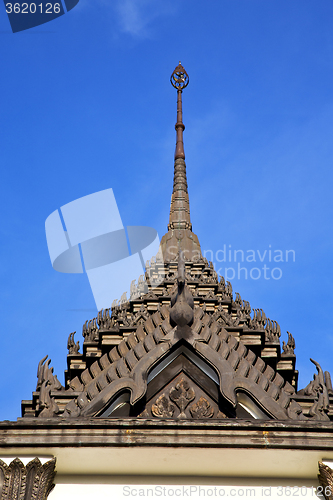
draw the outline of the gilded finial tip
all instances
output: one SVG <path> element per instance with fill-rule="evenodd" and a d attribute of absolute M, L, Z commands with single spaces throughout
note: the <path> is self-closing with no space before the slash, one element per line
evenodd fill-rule
<path fill-rule="evenodd" d="M 186 71 L 179 60 L 179 64 L 175 69 L 172 74 L 170 78 L 171 83 L 175 89 L 182 91 L 188 84 L 189 82 L 189 77 Z"/>

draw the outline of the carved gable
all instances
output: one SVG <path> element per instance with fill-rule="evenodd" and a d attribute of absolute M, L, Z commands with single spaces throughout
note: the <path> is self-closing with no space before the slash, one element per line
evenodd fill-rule
<path fill-rule="evenodd" d="M 129 301 L 125 294 L 108 309 L 101 311 L 83 326 L 83 352 L 79 353 L 79 344 L 70 333 L 68 340 L 68 368 L 65 374 L 65 388 L 60 384 L 45 358 L 39 363 L 37 387 L 32 400 L 21 403 L 23 417 L 61 418 L 137 417 L 187 419 L 250 418 L 288 420 L 333 420 L 333 391 L 329 373 L 323 371 L 318 363 L 314 361 L 318 373 L 305 389 L 297 393 L 298 372 L 295 368 L 295 338 L 288 332 L 287 343 L 280 344 L 281 331 L 277 322 L 267 317 L 262 309 L 254 309 L 236 293 L 234 297 L 231 283 L 218 276 L 212 264 L 202 256 L 198 237 L 192 232 L 184 150 L 183 146 L 182 99 L 181 89 L 187 85 L 189 77 L 180 63 L 171 78 L 178 91 L 177 106 L 177 138 L 174 168 L 174 179 L 168 230 L 162 239 L 159 254 L 146 263 L 145 275 L 131 282 Z"/>
<path fill-rule="evenodd" d="M 260 418 L 286 420 L 313 419 L 328 420 L 330 397 L 325 380 L 329 380 L 328 374 L 317 376 L 305 391 L 296 394 L 297 374 L 294 369 L 296 356 L 288 349 L 281 353 L 280 344 L 267 335 L 272 323 L 257 309 L 251 318 L 249 304 L 242 301 L 238 293 L 233 301 L 231 285 L 216 279 L 213 267 L 203 260 L 184 263 L 186 280 L 180 288 L 178 262 L 166 263 L 163 269 L 167 278 L 150 294 L 99 314 L 97 320 L 92 320 L 84 325 L 83 355 L 75 351 L 69 354 L 65 388 L 61 386 L 45 358 L 40 362 L 37 388 L 32 402 L 23 406 L 24 415 L 46 417 L 55 416 L 70 417 L 123 417 L 136 416 L 154 418 L 234 418 Z M 196 394 L 192 402 L 182 412 L 169 394 L 182 378 Z M 158 274 L 160 264 L 156 262 L 149 270 Z M 317 392 L 326 390 L 327 396 L 317 398 Z M 203 280 L 198 278 L 198 274 L 205 276 L 203 294 L 202 289 Z M 71 333 L 70 347 L 75 342 Z"/>

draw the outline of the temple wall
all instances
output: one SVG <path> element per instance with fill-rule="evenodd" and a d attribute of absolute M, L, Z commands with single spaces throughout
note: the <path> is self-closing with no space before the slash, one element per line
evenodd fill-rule
<path fill-rule="evenodd" d="M 318 472 L 318 462 L 323 461 L 329 465 L 333 463 L 333 452 L 323 452 L 323 450 L 258 449 L 250 448 L 209 448 L 141 446 L 131 447 L 104 447 L 99 445 L 95 447 L 46 447 L 24 448 L 10 448 L 1 454 L 0 458 L 8 464 L 13 458 L 20 457 L 25 464 L 30 460 L 26 457 L 39 457 L 42 463 L 56 456 L 56 466 L 57 476 L 113 476 L 166 477 L 246 477 L 250 478 L 259 477 L 275 479 L 311 479 L 316 480 Z"/>
<path fill-rule="evenodd" d="M 316 498 L 316 489 L 319 484 L 312 480 L 283 480 L 271 480 L 267 478 L 253 479 L 235 478 L 231 479 L 225 478 L 194 478 L 190 480 L 186 478 L 167 478 L 163 477 L 151 479 L 142 478 L 133 482 L 132 478 L 122 478 L 122 480 L 109 478 L 93 478 L 63 477 L 59 476 L 54 490 L 49 496 L 49 500 L 90 500 L 94 498 L 101 500 L 134 500 L 138 498 L 157 500 L 161 498 L 166 499 L 177 498 L 187 498 L 192 500 L 234 498 L 259 499 L 268 498 L 276 500 L 283 498 L 297 497 L 302 498 Z"/>
<path fill-rule="evenodd" d="M 317 478 L 318 470 L 318 459 L 333 467 L 333 458 L 324 457 L 321 451 L 246 449 L 210 449 L 142 447 L 132 448 L 104 448 L 99 446 L 86 448 L 28 449 L 24 455 L 13 448 L 0 458 L 8 464 L 16 457 L 20 458 L 25 466 L 36 455 L 44 463 L 54 456 L 57 458 L 56 467 L 55 487 L 49 496 L 49 500 L 90 500 L 95 498 L 99 500 L 134 500 L 138 497 L 153 500 L 175 498 L 188 498 L 192 500 L 232 498 L 274 499 L 295 497 L 304 498 L 315 498 L 319 483 Z"/>

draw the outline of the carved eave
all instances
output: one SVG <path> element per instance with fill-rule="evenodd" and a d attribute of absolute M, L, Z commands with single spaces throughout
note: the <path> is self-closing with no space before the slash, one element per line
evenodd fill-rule
<path fill-rule="evenodd" d="M 330 393 L 329 410 L 315 406 L 316 394 L 312 383 L 310 394 L 297 394 L 297 373 L 295 369 L 295 355 L 281 352 L 278 331 L 270 325 L 260 310 L 256 310 L 252 318 L 249 303 L 242 301 L 238 293 L 233 299 L 231 284 L 218 277 L 212 265 L 202 258 L 195 262 L 186 262 L 184 272 L 186 287 L 192 296 L 194 317 L 186 336 L 182 334 L 178 326 L 170 324 L 171 299 L 177 291 L 178 261 L 167 262 L 164 267 L 155 262 L 147 269 L 146 278 L 152 278 L 159 273 L 164 272 L 164 281 L 153 290 L 147 280 L 148 293 L 127 303 L 99 313 L 98 317 L 85 325 L 84 334 L 83 353 L 69 354 L 64 388 L 54 380 L 49 368 L 40 367 L 40 378 L 48 378 L 47 382 L 39 381 L 39 386 L 33 394 L 33 401 L 22 401 L 22 414 L 27 417 L 43 417 L 60 416 L 68 418 L 81 417 L 121 416 L 125 418 L 136 416 L 155 418 L 162 415 L 164 404 L 166 417 L 179 418 L 178 407 L 169 395 L 182 380 L 190 384 L 196 396 L 187 407 L 185 413 L 187 418 L 253 418 L 249 414 L 239 412 L 240 394 L 246 394 L 258 410 L 257 418 L 284 420 L 301 419 L 330 419 L 333 407 Z M 156 388 L 152 391 L 151 372 L 160 364 L 164 379 L 158 384 L 158 376 L 153 380 Z M 204 376 L 196 375 L 206 364 L 213 374 L 203 382 Z M 169 376 L 163 364 L 169 356 L 169 363 L 179 366 Z M 174 412 L 167 408 L 169 404 L 174 406 Z M 117 404 L 122 410 L 113 411 Z M 192 362 L 192 370 L 187 364 Z"/>
<path fill-rule="evenodd" d="M 302 408 L 294 402 L 291 397 L 295 392 L 291 385 L 287 382 L 261 359 L 248 350 L 243 343 L 230 334 L 207 314 L 202 319 L 196 318 L 192 328 L 188 331 L 185 339 L 178 327 L 172 328 L 168 321 L 164 320 L 149 333 L 145 333 L 144 328 L 138 328 L 136 336 L 132 336 L 127 346 L 132 342 L 132 347 L 125 352 L 124 348 L 121 357 L 102 370 L 85 385 L 85 389 L 77 399 L 77 406 L 71 403 L 63 415 L 100 416 L 116 400 L 115 398 L 125 392 L 130 392 L 130 404 L 135 412 L 135 406 L 147 393 L 147 378 L 152 369 L 165 361 L 168 353 L 184 349 L 198 356 L 198 365 L 203 362 L 212 368 L 218 377 L 220 393 L 225 400 L 225 405 L 236 409 L 237 403 L 236 391 L 242 390 L 250 395 L 269 417 L 281 420 L 302 418 Z M 140 414 L 143 407 L 139 407 Z"/>
<path fill-rule="evenodd" d="M 295 340 L 289 331 L 287 342 L 280 343 L 281 331 L 277 322 L 266 317 L 262 309 L 254 309 L 236 293 L 234 298 L 231 283 L 218 276 L 212 264 L 202 257 L 198 238 L 192 230 L 183 138 L 182 92 L 189 83 L 189 77 L 180 62 L 171 76 L 171 82 L 177 91 L 176 145 L 173 184 L 168 231 L 163 237 L 158 255 L 146 264 L 145 274 L 131 283 L 129 301 L 124 293 L 119 302 L 115 301 L 110 308 L 101 311 L 83 326 L 84 341 L 81 354 L 73 332 L 68 336 L 67 346 L 69 351 L 65 376 L 65 388 L 60 384 L 45 356 L 39 364 L 37 386 L 31 401 L 22 401 L 22 413 L 24 417 L 79 419 L 111 417 L 186 420 L 194 419 L 237 420 L 252 419 L 292 421 L 328 421 L 333 418 L 333 390 L 330 376 L 313 360 L 318 373 L 306 388 L 297 392 L 298 373 L 295 367 Z"/>

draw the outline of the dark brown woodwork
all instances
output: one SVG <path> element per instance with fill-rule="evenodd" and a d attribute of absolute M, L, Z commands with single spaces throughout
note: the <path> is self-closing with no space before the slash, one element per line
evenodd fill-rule
<path fill-rule="evenodd" d="M 219 395 L 218 385 L 209 377 L 192 362 L 187 358 L 185 353 L 183 353 L 178 356 L 148 384 L 146 396 L 147 401 L 156 398 L 158 393 L 163 391 L 165 386 L 175 379 L 179 374 L 183 373 L 190 377 L 194 383 L 213 399 L 218 403 Z"/>
<path fill-rule="evenodd" d="M 59 448 L 108 447 L 177 446 L 194 448 L 228 448 L 233 447 L 244 448 L 282 450 L 320 450 L 324 456 L 333 453 L 332 423 L 310 420 L 305 422 L 291 421 L 232 419 L 209 419 L 203 420 L 191 419 L 181 420 L 152 418 L 146 419 L 142 418 L 114 419 L 105 418 L 71 419 L 21 418 L 16 422 L 0 422 L 1 445 L 4 451 L 11 448 L 19 448 L 27 454 L 32 447 L 36 448 L 55 447 Z"/>

